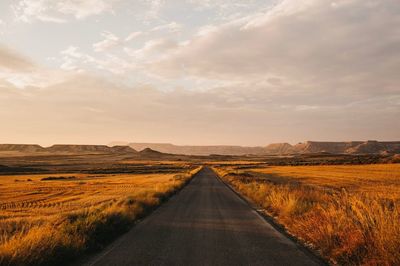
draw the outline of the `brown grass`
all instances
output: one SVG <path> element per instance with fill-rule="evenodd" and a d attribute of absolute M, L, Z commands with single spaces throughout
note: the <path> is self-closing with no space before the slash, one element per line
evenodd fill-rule
<path fill-rule="evenodd" d="M 41 175 L 17 176 L 0 176 L 0 265 L 58 265 L 71 259 L 84 252 L 100 249 L 121 233 L 127 231 L 134 222 L 183 186 L 200 168 L 189 171 L 178 174 L 157 174 L 141 175 L 129 174 L 107 175 L 94 175 L 76 174 L 75 178 L 40 181 L 47 176 Z M 64 175 L 57 174 L 57 178 Z M 64 176 L 70 177 L 71 173 Z"/>
<path fill-rule="evenodd" d="M 239 171 L 233 167 L 219 168 L 215 170 L 231 185 L 251 201 L 262 207 L 292 234 L 318 251 L 333 264 L 348 265 L 400 265 L 400 165 L 390 164 L 380 165 L 332 166 L 271 167 L 244 171 Z"/>

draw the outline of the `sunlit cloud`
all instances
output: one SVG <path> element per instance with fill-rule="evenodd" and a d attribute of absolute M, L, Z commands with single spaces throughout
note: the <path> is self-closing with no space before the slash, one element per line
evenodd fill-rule
<path fill-rule="evenodd" d="M 400 7 L 396 0 L 380 1 L 345 0 L 337 1 L 295 0 L 275 1 L 205 1 L 185 0 L 179 2 L 141 0 L 137 1 L 73 1 L 24 0 L 10 3 L 10 9 L 17 20 L 13 21 L 7 12 L 0 18 L 15 34 L 5 33 L 4 44 L 0 48 L 0 119 L 11 125 L 4 141 L 23 137 L 20 133 L 32 128 L 34 132 L 46 131 L 45 135 L 31 133 L 31 139 L 68 143 L 71 136 L 106 143 L 114 139 L 125 139 L 129 141 L 166 141 L 184 144 L 264 144 L 277 141 L 299 141 L 309 139 L 342 140 L 355 139 L 395 139 L 399 137 L 400 95 L 398 70 L 400 66 Z M 53 127 L 60 119 L 66 124 L 58 129 Z M 97 132 L 95 139 L 88 132 Z M 205 132 L 199 137 L 198 128 Z M 33 121 L 25 126 L 24 121 Z"/>
<path fill-rule="evenodd" d="M 32 22 L 36 20 L 47 22 L 65 23 L 70 16 L 71 16 L 77 19 L 82 19 L 94 15 L 98 15 L 107 12 L 112 12 L 114 3 L 119 0 L 87 0 L 83 1 L 77 0 L 21 0 L 14 4 L 12 6 L 17 20 L 24 22 Z"/>

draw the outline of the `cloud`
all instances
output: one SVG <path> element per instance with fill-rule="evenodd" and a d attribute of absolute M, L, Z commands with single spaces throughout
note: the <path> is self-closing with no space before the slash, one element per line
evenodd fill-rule
<path fill-rule="evenodd" d="M 63 62 L 60 67 L 61 69 L 80 73 L 87 72 L 92 72 L 99 75 L 101 74 L 95 72 L 100 70 L 107 72 L 111 74 L 121 75 L 126 74 L 126 72 L 135 68 L 135 64 L 126 60 L 122 58 L 109 53 L 105 53 L 100 57 L 95 57 L 88 54 L 84 52 L 82 52 L 80 48 L 74 46 L 70 46 L 64 50 L 60 52 L 63 58 Z"/>
<path fill-rule="evenodd" d="M 81 71 L 83 70 L 79 67 L 83 64 L 93 63 L 97 63 L 95 58 L 91 56 L 81 52 L 78 47 L 73 46 L 69 46 L 69 47 L 59 53 L 63 56 L 64 63 L 60 66 L 61 69 L 66 70 L 74 70 Z"/>
<path fill-rule="evenodd" d="M 137 59 L 141 59 L 146 63 L 152 60 L 152 59 L 161 57 L 169 53 L 174 50 L 179 46 L 176 42 L 169 39 L 161 38 L 158 39 L 155 39 L 147 41 L 144 44 L 141 48 L 135 50 L 127 47 L 124 49 L 127 54 L 132 57 Z"/>
<path fill-rule="evenodd" d="M 34 65 L 30 60 L 23 56 L 19 54 L 15 51 L 11 49 L 4 46 L 0 45 L 0 70 L 6 71 L 21 72 L 26 72 L 32 70 L 34 67 Z"/>
<path fill-rule="evenodd" d="M 160 15 L 160 13 L 165 4 L 165 0 L 142 0 L 149 6 L 148 9 L 145 14 L 145 20 L 151 20 L 158 19 Z"/>
<path fill-rule="evenodd" d="M 181 32 L 183 27 L 184 26 L 178 23 L 173 21 L 174 22 L 172 22 L 165 24 L 154 27 L 151 31 L 163 31 L 165 30 L 171 33 Z"/>
<path fill-rule="evenodd" d="M 196 36 L 202 36 L 207 35 L 218 30 L 218 27 L 214 25 L 210 24 L 209 25 L 205 25 L 200 27 L 197 31 Z"/>
<path fill-rule="evenodd" d="M 124 48 L 129 42 L 143 35 L 144 35 L 144 33 L 140 31 L 136 31 L 131 33 L 124 39 L 121 38 L 110 32 L 106 31 L 102 32 L 101 35 L 103 39 L 104 40 L 94 43 L 93 46 L 95 52 L 101 52 L 111 49 L 109 48 L 114 48 L 119 46 L 120 48 Z"/>
<path fill-rule="evenodd" d="M 64 0 L 59 2 L 57 9 L 57 11 L 61 13 L 76 16 L 74 17 L 78 19 L 82 19 L 93 15 L 97 15 L 101 14 L 105 12 L 111 12 L 113 9 L 113 4 L 117 1 L 113 0 L 84 0 L 86 1 L 78 0 Z"/>
<path fill-rule="evenodd" d="M 249 82 L 271 78 L 276 78 L 291 85 L 286 87 L 292 91 L 300 90 L 308 94 L 323 92 L 335 93 L 355 97 L 369 97 L 373 95 L 398 93 L 399 76 L 396 69 L 400 69 L 400 30 L 398 26 L 400 19 L 400 7 L 396 0 L 382 1 L 374 0 L 368 1 L 358 0 L 336 1 L 336 5 L 322 1 L 308 1 L 300 3 L 292 0 L 283 2 L 267 12 L 259 13 L 227 23 L 197 36 L 185 45 L 181 46 L 165 58 L 151 64 L 151 70 L 164 77 L 177 78 L 189 75 L 194 77 Z M 265 90 L 274 90 L 274 86 L 266 86 Z"/>
<path fill-rule="evenodd" d="M 399 114 L 400 97 L 388 98 L 384 97 L 370 101 L 344 105 L 324 105 L 322 101 L 328 101 L 330 97 L 326 96 L 320 102 L 320 107 L 309 104 L 299 105 L 288 96 L 276 95 L 271 96 L 259 83 L 246 92 L 241 86 L 223 87 L 205 91 L 191 91 L 180 89 L 164 92 L 150 86 L 128 87 L 86 74 L 75 74 L 64 80 L 48 86 L 33 87 L 27 92 L 1 89 L 0 102 L 4 100 L 8 104 L 0 104 L 0 120 L 10 126 L 2 136 L 3 142 L 24 139 L 25 141 L 49 144 L 57 142 L 106 143 L 115 138 L 137 141 L 166 141 L 183 144 L 195 143 L 200 144 L 229 144 L 258 145 L 276 141 L 296 141 L 308 139 L 318 139 L 322 136 L 331 140 L 347 140 L 354 137 L 358 139 L 380 138 L 397 139 L 400 126 L 396 121 Z M 9 85 L 0 83 L 0 87 Z M 292 132 L 295 127 L 295 137 Z"/>
<path fill-rule="evenodd" d="M 139 37 L 143 35 L 143 32 L 139 31 L 136 31 L 131 33 L 125 38 L 126 43 L 127 42 L 128 42 Z"/>
<path fill-rule="evenodd" d="M 33 62 L 27 57 L 14 50 L 4 46 L 0 45 L 0 84 L 6 84 L 11 85 L 6 87 L 20 88 L 24 88 L 32 86 L 47 86 L 55 83 L 64 80 L 66 75 L 57 70 L 54 70 L 39 66 Z"/>
<path fill-rule="evenodd" d="M 294 142 L 309 139 L 342 140 L 361 139 L 399 139 L 400 98 L 398 70 L 400 66 L 400 7 L 395 0 L 381 1 L 376 0 L 304 1 L 286 0 L 269 9 L 258 9 L 252 14 L 229 16 L 231 8 L 225 1 L 195 1 L 205 9 L 217 9 L 216 14 L 228 14 L 223 20 L 207 20 L 203 26 L 185 25 L 185 41 L 178 39 L 174 33 L 180 25 L 163 21 L 160 13 L 167 2 L 140 0 L 141 4 L 151 9 L 154 21 L 143 28 L 154 28 L 154 39 L 144 39 L 146 34 L 139 31 L 120 33 L 129 28 L 102 33 L 101 38 L 86 50 L 83 43 L 67 47 L 60 53 L 62 70 L 52 70 L 38 66 L 20 53 L 0 46 L 0 120 L 9 126 L 2 136 L 3 142 L 57 142 L 106 143 L 113 139 L 123 139 L 137 141 L 166 141 L 184 144 L 232 144 L 257 145 L 280 141 Z M 26 0 L 20 14 L 28 21 L 59 19 L 64 20 L 79 19 L 114 10 L 109 1 L 88 13 L 76 11 L 78 7 L 89 10 L 89 6 L 79 5 L 80 1 L 62 1 L 71 5 L 59 5 L 60 1 Z M 235 13 L 245 1 L 233 1 Z"/>
<path fill-rule="evenodd" d="M 116 0 L 65 0 L 21 0 L 12 6 L 16 19 L 23 22 L 32 22 L 36 20 L 47 22 L 65 23 L 71 16 L 76 19 L 83 19 L 91 16 L 113 11 L 113 5 L 120 0 Z"/>
<path fill-rule="evenodd" d="M 122 42 L 119 37 L 109 32 L 104 32 L 101 34 L 104 39 L 101 41 L 93 44 L 94 51 L 99 52 L 104 51 L 111 48 L 119 45 L 123 43 Z"/>

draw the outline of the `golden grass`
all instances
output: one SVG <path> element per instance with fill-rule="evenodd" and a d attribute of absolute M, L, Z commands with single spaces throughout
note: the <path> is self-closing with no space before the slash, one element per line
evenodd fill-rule
<path fill-rule="evenodd" d="M 242 171 L 238 171 L 233 167 L 229 167 L 215 169 L 221 177 L 251 201 L 265 209 L 267 213 L 275 217 L 276 221 L 285 227 L 287 231 L 316 249 L 333 264 L 348 265 L 400 265 L 400 165 L 388 164 L 384 165 L 330 166 L 295 166 L 271 167 Z"/>
<path fill-rule="evenodd" d="M 138 219 L 184 185 L 200 168 L 177 174 L 158 174 L 138 175 L 133 174 L 97 175 L 73 174 L 74 179 L 41 181 L 42 178 L 50 176 L 71 176 L 71 174 L 10 176 L 0 176 L 0 265 L 50 265 L 59 264 L 87 251 L 98 249 L 102 247 L 118 235 L 127 230 Z"/>
<path fill-rule="evenodd" d="M 306 184 L 329 188 L 338 189 L 344 188 L 349 191 L 366 192 L 370 192 L 376 194 L 381 194 L 385 197 L 391 197 L 400 198 L 400 164 L 375 164 L 371 165 L 354 165 L 350 166 L 344 165 L 306 166 L 294 166 L 272 167 L 257 169 L 252 170 L 258 173 L 268 174 L 270 178 L 277 177 L 282 180 L 286 179 L 289 181 L 297 181 Z"/>

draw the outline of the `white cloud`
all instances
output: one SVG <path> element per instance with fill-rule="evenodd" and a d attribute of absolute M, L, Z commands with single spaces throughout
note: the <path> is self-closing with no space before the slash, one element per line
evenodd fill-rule
<path fill-rule="evenodd" d="M 69 46 L 69 47 L 59 53 L 62 55 L 64 61 L 60 67 L 61 69 L 70 71 L 74 70 L 80 72 L 84 70 L 81 67 L 85 64 L 95 64 L 97 60 L 93 57 L 81 52 L 78 47 L 73 46 Z"/>
<path fill-rule="evenodd" d="M 157 26 L 152 29 L 152 31 L 163 31 L 165 30 L 171 33 L 180 32 L 182 31 L 183 25 L 180 24 L 176 22 L 170 22 L 170 23 Z"/>
<path fill-rule="evenodd" d="M 37 20 L 47 22 L 53 22 L 62 23 L 67 21 L 71 16 L 77 19 L 83 19 L 87 17 L 113 11 L 113 6 L 118 0 L 42 0 L 21 0 L 12 6 L 17 20 L 25 22 L 31 22 Z"/>
<path fill-rule="evenodd" d="M 85 1 L 79 0 L 63 0 L 58 3 L 57 11 L 61 13 L 76 16 L 74 17 L 78 19 L 82 19 L 92 15 L 97 15 L 101 14 L 105 12 L 111 12 L 113 9 L 113 4 L 117 1 L 113 0 L 83 0 Z"/>
<path fill-rule="evenodd" d="M 104 32 L 101 34 L 104 39 L 101 41 L 93 44 L 94 51 L 99 52 L 101 52 L 119 45 L 123 43 L 122 42 L 119 37 L 109 32 Z"/>
<path fill-rule="evenodd" d="M 139 37 L 143 35 L 143 32 L 139 31 L 136 31 L 131 33 L 125 38 L 126 43 L 127 42 L 128 42 Z"/>
<path fill-rule="evenodd" d="M 138 59 L 142 59 L 146 63 L 147 63 L 155 59 L 159 59 L 161 57 L 165 56 L 170 53 L 174 50 L 178 48 L 178 44 L 174 41 L 169 39 L 161 38 L 159 39 L 155 39 L 144 42 L 146 43 L 140 48 L 135 50 L 127 47 L 124 48 L 125 52 L 132 57 Z"/>
<path fill-rule="evenodd" d="M 95 72 L 99 70 L 118 75 L 126 74 L 127 71 L 134 69 L 136 65 L 124 59 L 109 53 L 102 54 L 102 57 L 95 57 L 83 52 L 77 47 L 73 46 L 70 46 L 64 50 L 60 52 L 63 58 L 63 62 L 60 67 L 61 69 L 74 72 L 83 73 L 87 71 Z"/>
<path fill-rule="evenodd" d="M 295 15 L 301 12 L 305 11 L 310 12 L 310 10 L 316 6 L 321 3 L 317 0 L 304 0 L 300 1 L 288 0 L 283 0 L 276 5 L 272 8 L 264 12 L 262 12 L 256 15 L 245 25 L 242 27 L 245 29 L 253 27 L 262 26 L 271 21 L 280 17 Z M 329 4 L 321 2 L 324 6 Z"/>
<path fill-rule="evenodd" d="M 208 24 L 210 25 L 205 25 L 201 27 L 197 30 L 196 36 L 201 36 L 209 34 L 218 30 L 218 27 L 215 25 Z"/>
<path fill-rule="evenodd" d="M 43 21 L 61 22 L 59 23 L 65 22 L 64 19 L 58 18 L 52 13 L 50 16 L 51 10 L 55 8 L 54 4 L 49 1 L 45 0 L 22 0 L 17 3 L 11 6 L 14 12 L 15 16 L 18 21 L 29 22 L 35 19 Z"/>
<path fill-rule="evenodd" d="M 148 20 L 158 19 L 160 15 L 160 13 L 165 4 L 165 0 L 142 0 L 145 2 L 149 5 L 149 7 L 145 15 L 145 19 Z"/>

